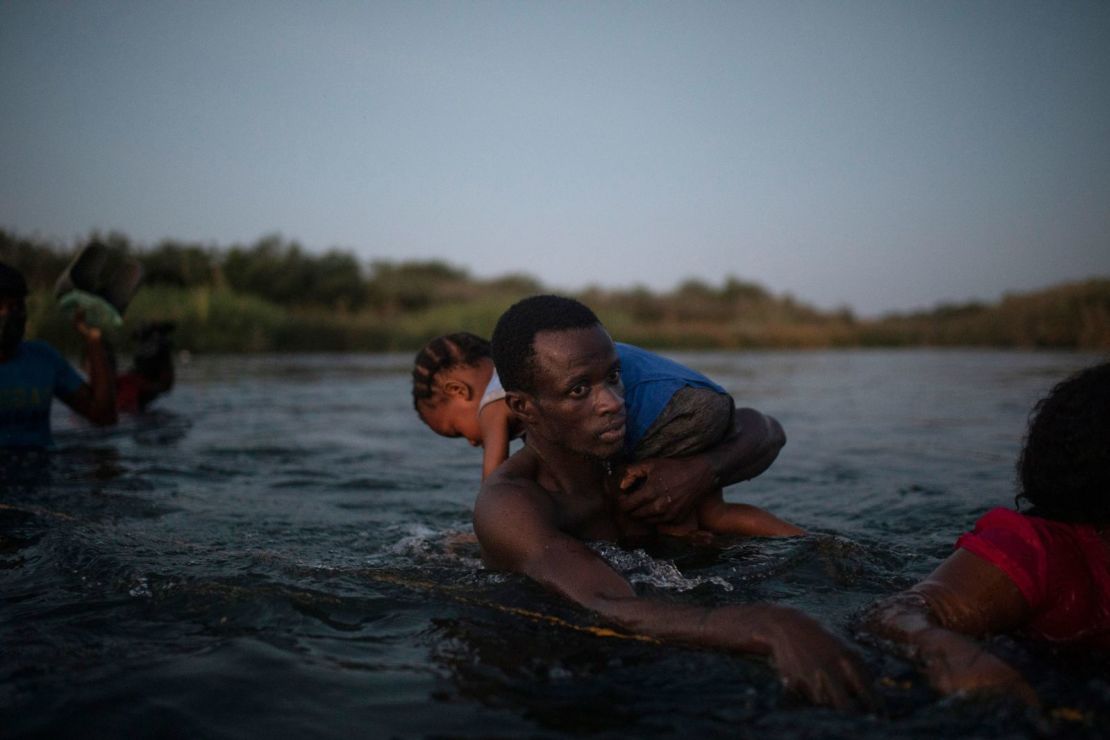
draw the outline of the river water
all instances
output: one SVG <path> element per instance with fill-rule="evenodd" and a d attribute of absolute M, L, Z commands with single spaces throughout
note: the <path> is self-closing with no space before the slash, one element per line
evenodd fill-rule
<path fill-rule="evenodd" d="M 780 418 L 790 440 L 776 464 L 758 480 L 726 490 L 726 498 L 762 506 L 816 533 L 804 539 L 727 541 L 720 550 L 677 550 L 663 555 L 596 547 L 646 595 L 707 605 L 772 599 L 808 611 L 859 647 L 885 707 L 872 715 L 808 707 L 782 692 L 771 669 L 759 659 L 599 636 L 588 630 L 594 619 L 522 579 L 484 570 L 467 535 L 481 454 L 460 441 L 438 438 L 420 424 L 411 409 L 408 355 L 200 357 L 180 367 L 177 388 L 150 412 L 107 433 L 84 428 L 62 407 L 54 412 L 58 448 L 47 455 L 5 455 L 0 462 L 0 737 L 220 738 L 615 737 L 1105 737 L 1110 730 L 1110 670 L 1104 656 L 1075 655 L 1004 636 L 991 646 L 1021 669 L 1044 699 L 1043 711 L 1028 710 L 1005 699 L 935 697 L 906 663 L 856 634 L 858 612 L 878 597 L 916 582 L 947 555 L 955 538 L 992 505 L 1013 505 L 1013 465 L 1030 407 L 1059 378 L 1100 358 L 1082 354 L 914 350 L 878 351 L 674 354 L 725 385 L 740 402 Z"/>

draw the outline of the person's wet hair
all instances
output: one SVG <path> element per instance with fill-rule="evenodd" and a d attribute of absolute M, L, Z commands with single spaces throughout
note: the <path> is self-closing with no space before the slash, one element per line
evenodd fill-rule
<path fill-rule="evenodd" d="M 1035 406 L 1017 466 L 1020 488 L 1019 500 L 1023 498 L 1035 506 L 1029 513 L 1057 520 L 1102 524 L 1110 522 L 1110 363 L 1105 363 L 1084 370 L 1056 385 L 1050 393 Z"/>
<path fill-rule="evenodd" d="M 437 337 L 426 344 L 415 356 L 412 374 L 412 390 L 414 407 L 419 412 L 421 402 L 428 401 L 435 396 L 435 378 L 438 373 L 459 366 L 473 366 L 483 359 L 491 356 L 490 342 L 469 332 L 458 332 Z"/>
<path fill-rule="evenodd" d="M 574 299 L 553 295 L 537 295 L 522 300 L 512 306 L 500 317 L 493 333 L 491 342 L 494 362 L 503 388 L 507 391 L 535 392 L 535 362 L 534 341 L 536 334 L 542 331 L 556 331 L 587 328 L 600 325 L 600 321 L 591 309 Z"/>

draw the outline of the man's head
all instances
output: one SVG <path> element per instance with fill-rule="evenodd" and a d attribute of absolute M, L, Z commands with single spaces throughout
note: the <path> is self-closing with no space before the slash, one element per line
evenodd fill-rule
<path fill-rule="evenodd" d="M 534 393 L 536 368 L 534 338 L 539 332 L 589 328 L 601 325 L 600 321 L 591 309 L 576 300 L 554 295 L 537 295 L 522 300 L 510 307 L 499 319 L 494 331 L 491 343 L 494 360 L 502 386 L 507 391 L 521 391 Z"/>
<path fill-rule="evenodd" d="M 594 313 L 576 300 L 552 295 L 541 295 L 525 299 L 510 307 L 498 321 L 491 343 L 494 359 L 510 410 L 525 424 L 530 440 L 542 440 L 578 454 L 605 459 L 620 452 L 624 438 L 625 413 L 620 375 L 620 361 L 614 344 Z"/>
<path fill-rule="evenodd" d="M 1100 524 L 1110 523 L 1110 362 L 1087 369 L 1059 383 L 1034 409 L 1018 464 L 1021 496 L 1033 504 L 1039 514 L 1055 519 Z"/>
<path fill-rule="evenodd" d="M 8 358 L 23 339 L 27 319 L 25 299 L 28 292 L 25 280 L 19 271 L 3 263 L 0 263 L 0 358 Z"/>

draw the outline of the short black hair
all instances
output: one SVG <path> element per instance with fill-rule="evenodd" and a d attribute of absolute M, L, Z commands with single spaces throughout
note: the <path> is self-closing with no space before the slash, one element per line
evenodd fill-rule
<path fill-rule="evenodd" d="M 1017 466 L 1020 488 L 1019 499 L 1023 498 L 1035 506 L 1029 513 L 1057 520 L 1103 524 L 1110 521 L 1110 361 L 1081 371 L 1058 384 L 1034 408 Z"/>
<path fill-rule="evenodd" d="M 577 300 L 556 295 L 544 294 L 523 299 L 506 310 L 499 319 L 493 333 L 491 342 L 494 363 L 503 388 L 507 391 L 519 391 L 535 394 L 535 362 L 534 339 L 538 332 L 588 328 L 599 325 L 600 321 L 593 311 Z"/>
<path fill-rule="evenodd" d="M 432 399 L 435 394 L 435 376 L 440 372 L 458 366 L 473 366 L 484 358 L 490 357 L 490 341 L 468 332 L 458 332 L 439 336 L 429 341 L 415 356 L 412 377 L 413 384 L 412 389 L 414 407 L 418 410 L 421 402 Z"/>
<path fill-rule="evenodd" d="M 0 296 L 6 297 L 25 298 L 28 293 L 27 284 L 22 274 L 16 269 L 0 261 Z"/>

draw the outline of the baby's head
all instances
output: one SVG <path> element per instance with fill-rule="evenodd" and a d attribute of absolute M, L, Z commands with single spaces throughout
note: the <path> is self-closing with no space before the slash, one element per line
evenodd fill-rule
<path fill-rule="evenodd" d="M 412 374 L 414 407 L 421 420 L 439 435 L 450 437 L 465 437 L 474 447 L 482 444 L 482 435 L 478 422 L 478 406 L 493 371 L 490 342 L 466 331 L 437 337 L 426 344 L 416 355 Z"/>
<path fill-rule="evenodd" d="M 1021 489 L 1020 497 L 1034 504 L 1037 513 L 1052 519 L 1100 524 L 1110 523 L 1110 362 L 1085 369 L 1060 383 L 1035 406 L 1017 468 Z"/>

